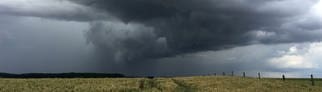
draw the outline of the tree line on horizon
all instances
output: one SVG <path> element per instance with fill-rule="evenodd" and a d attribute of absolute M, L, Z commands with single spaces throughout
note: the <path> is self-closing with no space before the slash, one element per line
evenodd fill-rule
<path fill-rule="evenodd" d="M 121 78 L 126 77 L 125 75 L 116 73 L 32 73 L 18 74 L 4 73 L 0 73 L 0 78 Z"/>

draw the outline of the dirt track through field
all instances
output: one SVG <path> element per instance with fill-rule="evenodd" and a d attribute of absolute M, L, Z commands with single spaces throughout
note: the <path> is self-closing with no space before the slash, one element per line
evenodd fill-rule
<path fill-rule="evenodd" d="M 183 92 L 195 92 L 196 90 L 196 89 L 189 85 L 184 82 L 185 81 L 180 80 L 172 79 L 173 82 L 178 85 L 177 90 L 179 90 Z"/>

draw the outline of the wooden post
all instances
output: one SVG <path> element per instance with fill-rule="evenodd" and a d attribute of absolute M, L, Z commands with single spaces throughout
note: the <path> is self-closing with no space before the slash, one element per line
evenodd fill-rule
<path fill-rule="evenodd" d="M 234 71 L 232 71 L 232 76 L 234 76 Z"/>
<path fill-rule="evenodd" d="M 313 74 L 311 74 L 311 78 L 312 86 L 315 86 Z"/>
<path fill-rule="evenodd" d="M 246 77 L 246 73 L 244 71 L 243 73 L 243 77 L 245 78 Z"/>
<path fill-rule="evenodd" d="M 215 76 L 218 74 L 214 73 L 214 77 Z"/>
<path fill-rule="evenodd" d="M 258 78 L 261 79 L 261 75 L 259 71 L 258 74 Z"/>
<path fill-rule="evenodd" d="M 282 80 L 285 81 L 285 75 L 283 73 L 282 78 Z"/>
<path fill-rule="evenodd" d="M 223 74 L 224 77 L 226 75 L 224 71 Z"/>

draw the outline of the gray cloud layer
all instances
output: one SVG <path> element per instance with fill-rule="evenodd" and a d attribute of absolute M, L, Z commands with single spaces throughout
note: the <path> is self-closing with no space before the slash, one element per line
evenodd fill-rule
<path fill-rule="evenodd" d="M 110 16 L 105 13 L 101 13 L 96 11 L 95 9 L 70 2 L 66 0 L 3 0 L 1 1 L 0 2 L 0 14 L 3 15 L 27 16 L 36 17 L 40 17 L 53 19 L 66 20 L 87 21 L 103 19 L 110 19 Z"/>

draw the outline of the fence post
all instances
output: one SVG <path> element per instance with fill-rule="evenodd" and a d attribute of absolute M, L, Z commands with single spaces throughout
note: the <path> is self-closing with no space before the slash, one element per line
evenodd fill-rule
<path fill-rule="evenodd" d="M 226 75 L 224 71 L 223 74 L 224 77 Z"/>
<path fill-rule="evenodd" d="M 314 86 L 315 85 L 314 80 L 313 74 L 311 74 L 311 78 L 312 86 Z"/>
<path fill-rule="evenodd" d="M 234 71 L 232 71 L 232 76 L 234 76 Z"/>
<path fill-rule="evenodd" d="M 218 74 L 214 73 L 214 77 L 215 76 Z"/>
<path fill-rule="evenodd" d="M 282 80 L 285 81 L 285 75 L 283 73 L 282 78 Z"/>
<path fill-rule="evenodd" d="M 261 79 L 261 75 L 259 71 L 258 74 L 258 78 Z"/>
<path fill-rule="evenodd" d="M 243 77 L 245 78 L 246 77 L 246 73 L 244 71 L 243 73 Z"/>

